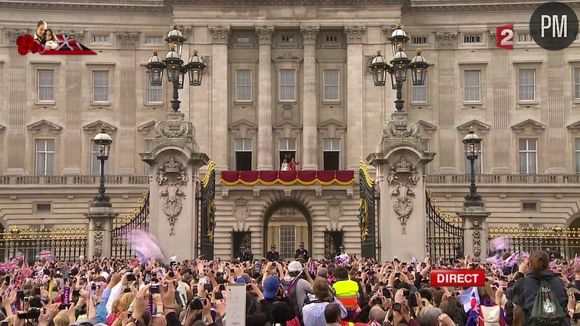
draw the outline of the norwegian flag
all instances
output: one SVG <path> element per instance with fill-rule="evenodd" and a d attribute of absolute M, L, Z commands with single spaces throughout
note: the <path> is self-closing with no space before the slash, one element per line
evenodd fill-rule
<path fill-rule="evenodd" d="M 57 34 L 56 37 L 58 43 L 58 47 L 53 50 L 44 50 L 40 52 L 43 55 L 97 55 L 94 51 L 84 45 L 80 43 L 71 36 L 64 34 Z"/>

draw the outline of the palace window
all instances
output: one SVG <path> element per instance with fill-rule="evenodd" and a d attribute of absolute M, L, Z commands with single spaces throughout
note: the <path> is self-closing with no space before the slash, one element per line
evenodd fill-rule
<path fill-rule="evenodd" d="M 538 169 L 537 164 L 537 139 L 529 138 L 523 138 L 519 140 L 519 172 L 522 174 L 536 174 Z"/>
<path fill-rule="evenodd" d="M 323 140 L 323 157 L 324 163 L 323 161 L 324 170 L 340 170 L 340 138 L 328 138 Z"/>
<path fill-rule="evenodd" d="M 280 163 L 281 165 L 285 158 L 287 162 L 288 164 L 292 159 L 296 159 L 296 139 L 292 138 L 281 138 L 283 139 L 279 139 L 279 151 Z"/>
<path fill-rule="evenodd" d="M 99 153 L 99 146 L 95 144 L 95 143 L 91 141 L 91 175 L 97 176 L 100 175 L 100 161 L 97 157 Z M 108 175 L 109 160 L 106 160 L 104 166 L 104 173 Z"/>
<path fill-rule="evenodd" d="M 338 69 L 327 69 L 323 71 L 323 100 L 326 101 L 333 102 L 340 101 L 340 74 Z"/>
<path fill-rule="evenodd" d="M 281 257 L 290 258 L 294 257 L 295 250 L 296 246 L 296 226 L 292 225 L 281 225 L 279 230 L 280 246 L 280 253 Z"/>
<path fill-rule="evenodd" d="M 111 43 L 111 40 L 110 35 L 93 35 L 93 43 Z"/>
<path fill-rule="evenodd" d="M 54 163 L 55 147 L 55 143 L 54 139 L 38 139 L 35 141 L 36 167 L 36 175 L 52 175 L 54 172 Z"/>
<path fill-rule="evenodd" d="M 282 102 L 292 102 L 296 101 L 296 69 L 280 69 L 279 72 L 279 100 Z"/>
<path fill-rule="evenodd" d="M 337 43 L 338 41 L 338 36 L 336 35 L 326 35 L 325 38 L 325 42 L 328 43 Z"/>
<path fill-rule="evenodd" d="M 575 138 L 575 169 L 576 173 L 580 173 L 580 138 Z"/>
<path fill-rule="evenodd" d="M 47 214 L 51 213 L 52 209 L 52 207 L 51 203 L 36 203 L 36 213 L 43 214 Z"/>
<path fill-rule="evenodd" d="M 157 44 L 163 44 L 164 42 L 163 37 L 159 36 L 146 36 L 144 42 L 146 44 L 152 44 L 150 45 Z"/>
<path fill-rule="evenodd" d="M 110 103 L 109 88 L 109 70 L 93 70 L 92 73 L 92 87 L 93 93 L 92 95 L 93 103 Z"/>
<path fill-rule="evenodd" d="M 575 68 L 574 71 L 574 98 L 576 99 L 580 99 L 580 68 Z"/>
<path fill-rule="evenodd" d="M 519 69 L 519 75 L 518 82 L 519 80 L 518 89 L 518 95 L 519 101 L 535 101 L 535 69 Z"/>
<path fill-rule="evenodd" d="M 38 85 L 37 94 L 38 102 L 43 103 L 54 103 L 54 69 L 37 69 L 37 87 Z"/>
<path fill-rule="evenodd" d="M 533 39 L 529 33 L 518 33 L 518 42 L 521 43 L 529 43 L 533 42 Z"/>
<path fill-rule="evenodd" d="M 427 81 L 426 79 L 423 85 L 412 85 L 411 87 L 412 93 L 412 97 L 411 102 L 415 104 L 422 104 L 427 103 L 428 99 L 428 86 Z"/>
<path fill-rule="evenodd" d="M 537 212 L 537 202 L 533 201 L 524 201 L 526 202 L 522 202 L 522 211 L 527 212 Z"/>
<path fill-rule="evenodd" d="M 481 43 L 482 39 L 482 37 L 480 33 L 476 33 L 478 34 L 464 34 L 464 43 Z"/>
<path fill-rule="evenodd" d="M 427 36 L 423 35 L 418 35 L 420 36 L 413 36 L 412 39 L 412 43 L 418 45 L 422 44 L 426 44 L 427 42 Z"/>
<path fill-rule="evenodd" d="M 252 102 L 252 74 L 251 70 L 247 69 L 241 69 L 235 71 L 236 75 L 235 79 L 236 83 L 235 90 L 235 102 Z"/>
<path fill-rule="evenodd" d="M 481 102 L 481 70 L 464 70 L 464 102 Z"/>
<path fill-rule="evenodd" d="M 295 36 L 293 35 L 282 35 L 281 38 L 281 42 L 284 43 L 294 43 L 295 41 Z"/>
<path fill-rule="evenodd" d="M 235 158 L 235 162 L 236 170 L 241 171 L 248 171 L 252 170 L 252 138 L 237 138 L 234 142 Z"/>
<path fill-rule="evenodd" d="M 163 103 L 163 85 L 152 85 L 150 84 L 148 77 L 146 81 L 147 89 L 147 104 L 159 104 Z"/>

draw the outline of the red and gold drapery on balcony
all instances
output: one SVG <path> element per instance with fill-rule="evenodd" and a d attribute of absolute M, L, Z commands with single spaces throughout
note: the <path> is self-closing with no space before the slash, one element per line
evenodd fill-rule
<path fill-rule="evenodd" d="M 259 184 L 268 186 L 280 184 L 288 186 L 297 184 L 304 185 L 312 185 L 317 184 L 325 186 L 334 185 L 348 186 L 354 182 L 354 171 L 350 170 L 340 170 L 336 171 L 332 170 L 303 170 L 299 171 L 222 171 L 221 179 L 221 183 L 228 186 L 242 185 L 251 186 Z"/>

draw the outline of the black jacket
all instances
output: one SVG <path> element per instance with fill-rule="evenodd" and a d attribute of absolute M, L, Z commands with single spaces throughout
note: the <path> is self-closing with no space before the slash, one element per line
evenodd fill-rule
<path fill-rule="evenodd" d="M 305 261 L 307 261 L 309 259 L 308 250 L 299 248 L 299 249 L 296 250 L 295 255 L 295 259 L 297 259 L 301 258 Z"/>
<path fill-rule="evenodd" d="M 280 257 L 279 254 L 280 253 L 276 251 L 272 252 L 273 251 L 268 251 L 266 255 L 266 259 L 269 261 L 278 261 Z"/>
<path fill-rule="evenodd" d="M 562 282 L 555 274 L 547 270 L 543 270 L 539 278 L 530 272 L 524 277 L 517 280 L 513 287 L 509 288 L 506 294 L 507 298 L 522 308 L 524 316 L 524 325 L 528 324 L 536 296 L 539 290 L 540 280 L 543 279 L 547 281 L 554 295 L 565 312 L 567 311 L 567 307 L 568 299 L 566 291 Z M 567 319 L 566 324 L 562 326 L 570 325 L 570 320 Z"/>

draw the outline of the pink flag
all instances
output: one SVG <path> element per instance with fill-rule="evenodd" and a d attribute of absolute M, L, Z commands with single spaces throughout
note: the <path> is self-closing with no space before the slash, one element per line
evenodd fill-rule
<path fill-rule="evenodd" d="M 158 242 L 155 237 L 148 233 L 141 230 L 132 230 L 130 233 L 130 239 L 131 245 L 136 255 L 142 263 L 144 263 L 151 259 L 156 259 L 165 260 L 165 256 Z"/>
<path fill-rule="evenodd" d="M 493 239 L 488 243 L 492 252 L 496 251 L 500 251 L 509 249 L 510 245 L 510 241 L 509 238 L 505 237 L 498 237 Z"/>

